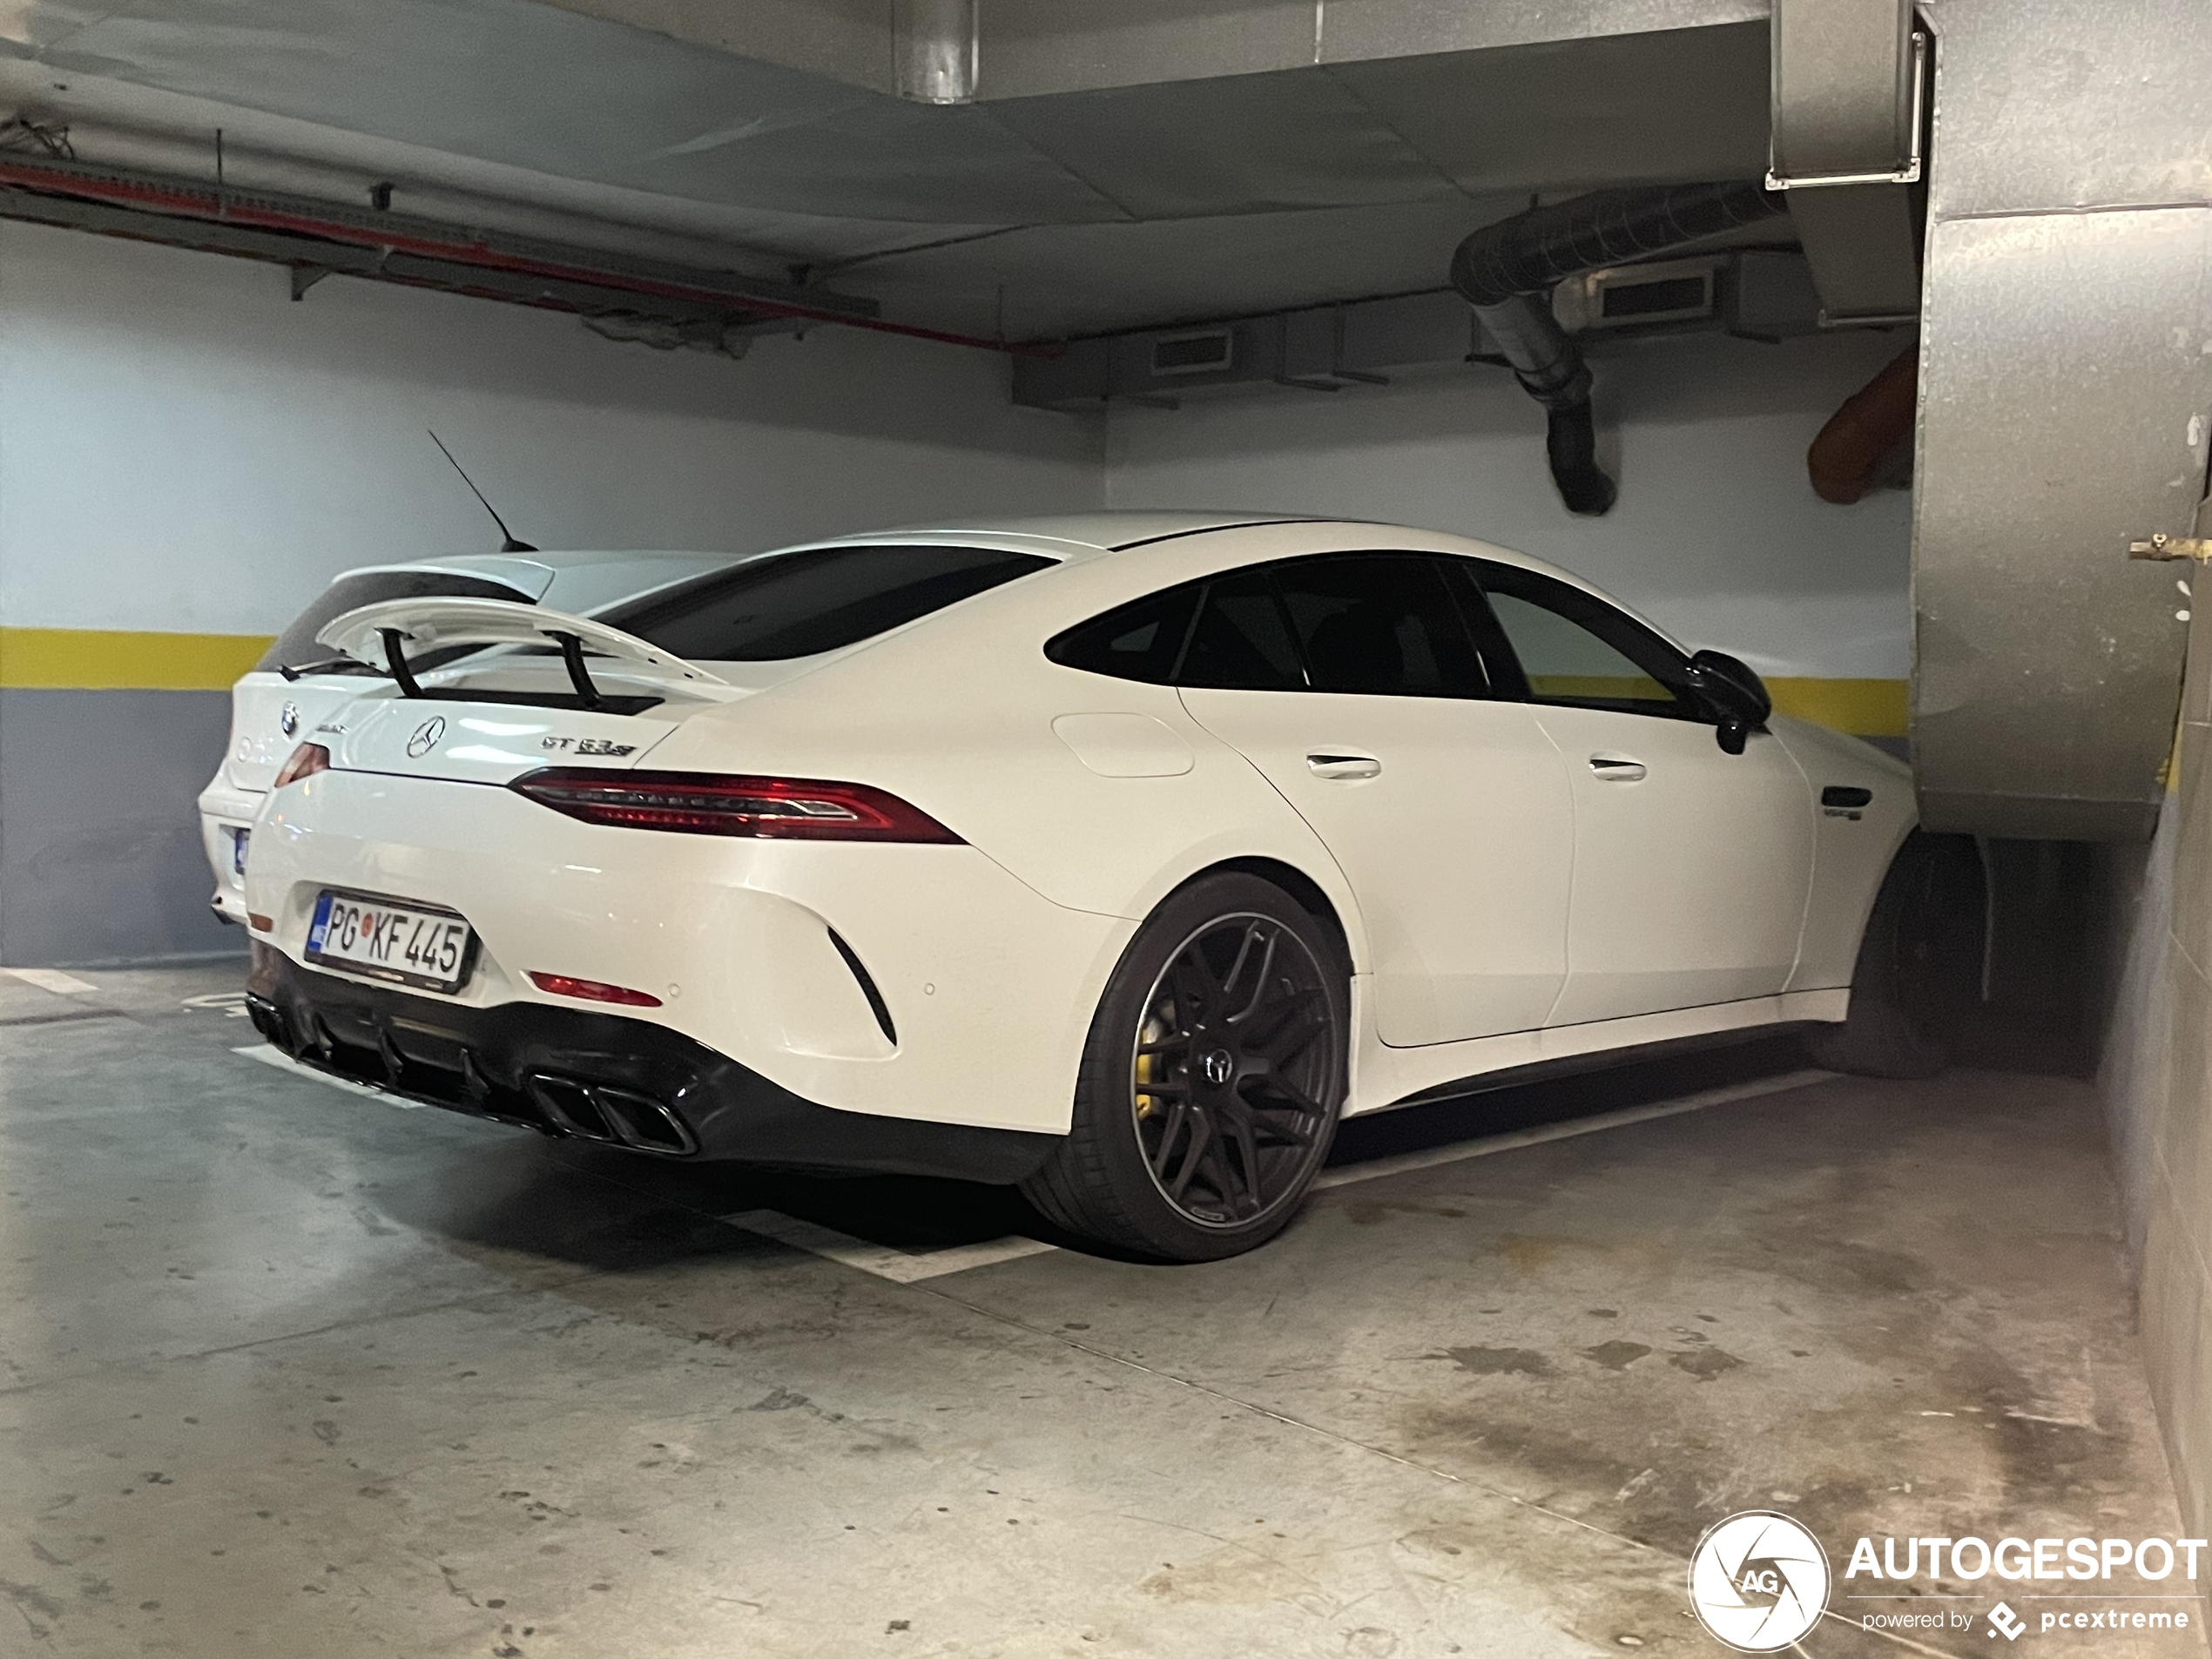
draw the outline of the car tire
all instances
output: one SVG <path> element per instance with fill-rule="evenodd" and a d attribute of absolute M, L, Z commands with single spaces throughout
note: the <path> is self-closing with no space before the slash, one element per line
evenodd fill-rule
<path fill-rule="evenodd" d="M 1287 1224 L 1327 1156 L 1345 1096 L 1349 1020 L 1347 968 L 1331 931 L 1280 887 L 1251 874 L 1234 873 L 1199 879 L 1170 896 L 1136 933 L 1100 1000 L 1081 1060 L 1070 1133 L 1022 1191 L 1046 1218 L 1070 1232 L 1147 1259 L 1187 1263 L 1220 1259 L 1255 1248 Z"/>
<path fill-rule="evenodd" d="M 1829 1069 L 1884 1078 L 1923 1079 L 1939 1075 L 1950 1060 L 1946 1038 L 1979 990 L 1984 880 L 1979 853 L 1970 837 L 1932 835 L 1915 830 L 1899 848 L 1875 900 L 1855 962 L 1848 1018 L 1809 1035 L 1804 1046 L 1814 1062 Z"/>

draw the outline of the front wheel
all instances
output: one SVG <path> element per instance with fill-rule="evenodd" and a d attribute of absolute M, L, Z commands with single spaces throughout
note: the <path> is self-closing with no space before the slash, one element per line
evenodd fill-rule
<path fill-rule="evenodd" d="M 1983 938 L 1985 894 L 1979 853 L 1971 838 L 1914 831 L 1901 846 L 1875 900 L 1855 964 L 1848 1020 L 1811 1034 L 1804 1045 L 1816 1063 L 1831 1069 L 1878 1077 L 1915 1079 L 1937 1076 L 1948 1062 L 1946 1036 L 1961 1023 L 1978 994 Z"/>
<path fill-rule="evenodd" d="M 1222 1258 L 1257 1247 L 1285 1226 L 1327 1156 L 1345 1093 L 1348 1017 L 1346 969 L 1318 921 L 1281 889 L 1255 876 L 1236 873 L 1201 879 L 1170 896 L 1136 933 L 1103 996 L 1084 1048 L 1069 1136 L 1022 1191 L 1048 1218 L 1069 1231 L 1151 1258 L 1190 1263 Z"/>

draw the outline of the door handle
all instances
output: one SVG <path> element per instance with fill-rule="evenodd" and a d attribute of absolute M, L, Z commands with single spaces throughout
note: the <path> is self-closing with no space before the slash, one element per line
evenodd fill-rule
<path fill-rule="evenodd" d="M 1644 764 L 1633 759 L 1616 755 L 1597 754 L 1590 757 L 1588 764 L 1594 775 L 1601 781 L 1629 783 L 1642 780 L 1648 774 L 1648 769 Z"/>
<path fill-rule="evenodd" d="M 1370 779 L 1379 776 L 1383 767 L 1379 759 L 1366 755 L 1329 752 L 1316 752 L 1306 755 L 1306 765 L 1317 778 L 1331 780 L 1354 780 Z"/>

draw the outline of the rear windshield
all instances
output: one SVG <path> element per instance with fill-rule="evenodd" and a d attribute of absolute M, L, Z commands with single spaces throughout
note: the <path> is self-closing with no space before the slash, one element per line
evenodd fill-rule
<path fill-rule="evenodd" d="M 685 659 L 709 662 L 776 661 L 815 655 L 862 641 L 1053 563 L 1050 559 L 1023 553 L 959 546 L 849 545 L 795 552 L 753 561 L 602 613 L 598 619 Z"/>
<path fill-rule="evenodd" d="M 367 571 L 341 577 L 293 620 L 255 665 L 258 671 L 317 665 L 333 672 L 374 673 L 372 669 L 340 659 L 331 648 L 317 644 L 315 635 L 340 615 L 368 604 L 396 599 L 433 597 L 469 597 L 532 603 L 530 597 L 503 583 L 450 572 L 419 570 Z M 436 665 L 425 660 L 414 664 L 419 668 Z"/>

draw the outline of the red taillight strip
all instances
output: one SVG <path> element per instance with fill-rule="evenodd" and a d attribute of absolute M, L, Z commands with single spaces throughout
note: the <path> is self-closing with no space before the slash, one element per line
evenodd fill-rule
<path fill-rule="evenodd" d="M 626 772 L 586 768 L 547 768 L 516 779 L 509 786 L 535 801 L 588 823 L 684 833 L 766 839 L 962 844 L 962 838 L 905 800 L 871 786 L 825 780 L 671 772 Z"/>
<path fill-rule="evenodd" d="M 275 778 L 272 789 L 279 789 L 331 768 L 331 756 L 327 746 L 310 742 L 302 742 L 294 750 Z"/>
<path fill-rule="evenodd" d="M 530 971 L 527 977 L 541 990 L 552 995 L 627 1006 L 662 1007 L 662 999 L 651 994 L 604 982 L 565 975 Z"/>

